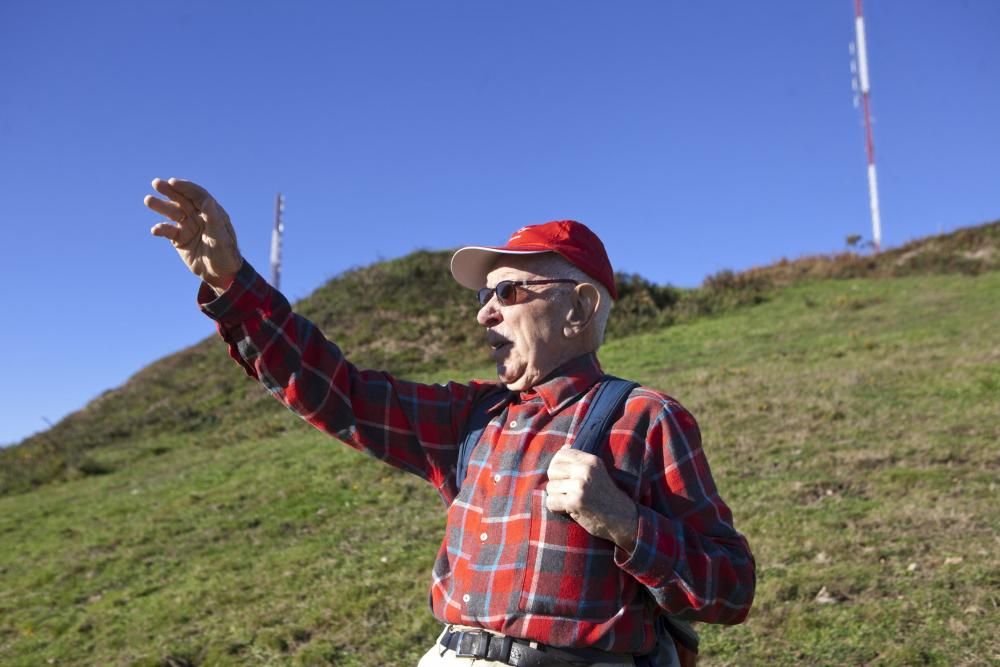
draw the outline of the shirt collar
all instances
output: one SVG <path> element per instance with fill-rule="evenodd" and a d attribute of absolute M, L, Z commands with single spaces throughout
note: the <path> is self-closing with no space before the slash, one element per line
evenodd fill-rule
<path fill-rule="evenodd" d="M 558 368 L 539 384 L 528 391 L 520 392 L 519 397 L 522 402 L 540 397 L 550 414 L 557 412 L 578 398 L 603 376 L 603 372 L 594 353 L 587 353 L 571 360 Z"/>

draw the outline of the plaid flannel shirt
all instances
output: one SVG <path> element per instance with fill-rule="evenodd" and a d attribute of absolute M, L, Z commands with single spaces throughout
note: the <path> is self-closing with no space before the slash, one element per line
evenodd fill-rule
<path fill-rule="evenodd" d="M 636 548 L 630 554 L 608 541 L 593 537 L 567 515 L 550 512 L 545 505 L 546 470 L 552 457 L 564 444 L 571 444 L 602 375 L 596 357 L 587 354 L 566 364 L 543 383 L 526 392 L 510 392 L 494 381 L 429 385 L 403 381 L 382 372 L 356 369 L 309 321 L 293 313 L 286 299 L 245 263 L 231 288 L 219 296 L 203 284 L 198 303 L 215 320 L 234 360 L 301 418 L 357 449 L 431 482 L 449 506 L 446 533 L 433 569 L 430 605 L 441 622 L 477 627 L 555 646 L 588 647 L 619 653 L 643 654 L 654 645 L 656 607 L 692 620 L 739 624 L 749 611 L 755 588 L 755 565 L 745 539 L 734 529 L 730 510 L 717 493 L 693 417 L 671 397 L 643 387 L 633 390 L 600 455 L 613 480 L 639 506 Z M 470 459 L 466 481 L 460 488 L 455 478 L 457 454 L 474 404 L 479 400 L 492 401 L 492 418 Z"/>

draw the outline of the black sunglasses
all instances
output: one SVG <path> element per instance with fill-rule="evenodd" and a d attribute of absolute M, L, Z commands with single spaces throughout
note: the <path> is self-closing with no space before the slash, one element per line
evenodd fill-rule
<path fill-rule="evenodd" d="M 479 289 L 477 295 L 479 304 L 483 306 L 487 304 L 495 293 L 498 301 L 501 305 L 514 305 L 517 301 L 517 288 L 530 285 L 537 285 L 557 283 L 565 283 L 577 285 L 579 282 L 571 279 L 544 279 L 542 280 L 532 280 L 512 281 L 508 280 L 500 281 L 494 288 L 486 287 Z"/>

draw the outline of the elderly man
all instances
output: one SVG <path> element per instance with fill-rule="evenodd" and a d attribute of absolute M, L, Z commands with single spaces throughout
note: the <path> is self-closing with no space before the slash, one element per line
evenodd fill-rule
<path fill-rule="evenodd" d="M 478 322 L 484 329 L 500 381 L 425 385 L 402 381 L 382 372 L 357 369 L 307 321 L 292 312 L 287 301 L 242 260 L 227 214 L 205 190 L 188 181 L 155 179 L 152 187 L 165 198 L 146 197 L 146 206 L 169 219 L 152 227 L 152 234 L 170 239 L 186 265 L 203 281 L 198 303 L 215 321 L 235 360 L 294 412 L 328 434 L 433 484 L 449 507 L 446 532 L 434 566 L 431 594 L 432 612 L 447 628 L 419 665 L 509 665 L 536 666 L 578 664 L 617 666 L 648 664 L 657 641 L 656 621 L 661 613 L 714 623 L 741 623 L 750 609 L 755 585 L 754 561 L 744 538 L 733 528 L 730 510 L 717 494 L 693 417 L 671 397 L 641 386 L 632 390 L 595 456 L 570 447 L 604 377 L 596 357 L 615 291 L 612 269 L 601 241 L 581 223 L 562 221 L 522 228 L 502 247 L 462 247 L 452 259 L 452 273 L 460 284 L 478 291 Z M 456 479 L 459 449 L 479 410 L 488 420 L 462 479 Z M 661 645 L 661 665 L 673 647 Z"/>

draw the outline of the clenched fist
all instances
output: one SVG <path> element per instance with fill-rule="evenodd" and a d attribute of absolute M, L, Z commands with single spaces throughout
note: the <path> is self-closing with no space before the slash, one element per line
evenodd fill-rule
<path fill-rule="evenodd" d="M 546 487 L 546 504 L 549 511 L 566 513 L 592 535 L 613 542 L 629 553 L 634 551 L 638 526 L 638 512 L 634 502 L 612 481 L 601 458 L 572 448 L 567 445 L 558 451 L 551 461 L 547 472 L 549 480 Z"/>
<path fill-rule="evenodd" d="M 157 178 L 152 181 L 153 189 L 168 199 L 161 199 L 147 194 L 143 203 L 153 211 L 162 215 L 170 221 L 156 224 L 150 229 L 153 235 L 169 239 L 185 264 L 193 273 L 220 293 L 230 286 L 243 261 L 228 214 L 206 190 L 192 182 L 174 178 L 167 180 Z"/>

